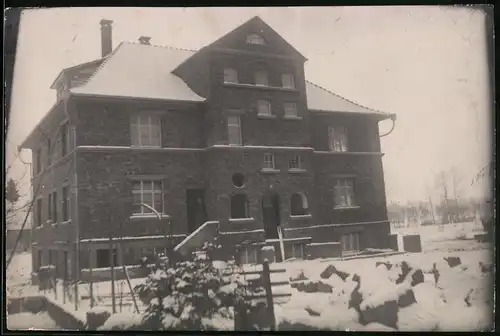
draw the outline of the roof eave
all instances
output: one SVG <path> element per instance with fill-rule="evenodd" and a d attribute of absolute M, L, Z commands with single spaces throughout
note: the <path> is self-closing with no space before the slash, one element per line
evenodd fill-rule
<path fill-rule="evenodd" d="M 375 111 L 371 112 L 361 112 L 339 111 L 331 110 L 317 109 L 313 109 L 309 108 L 308 110 L 311 112 L 323 113 L 342 114 L 353 115 L 370 116 L 379 118 L 381 120 L 390 119 L 396 116 L 394 115 L 396 114 L 391 114 L 383 112 L 379 112 Z"/>
<path fill-rule="evenodd" d="M 159 98 L 137 97 L 122 96 L 114 95 L 92 94 L 86 93 L 82 93 L 74 92 L 70 91 L 70 95 L 75 97 L 98 98 L 121 99 L 138 100 L 157 101 L 172 102 L 176 102 L 196 104 L 202 104 L 206 102 L 206 99 L 200 100 L 187 100 L 171 99 Z"/>
<path fill-rule="evenodd" d="M 46 121 L 53 112 L 62 102 L 61 100 L 55 103 L 44 116 L 36 125 L 33 129 L 28 135 L 21 143 L 18 147 L 18 148 L 23 149 L 29 149 L 32 147 L 30 143 L 31 140 L 40 126 L 41 125 Z"/>

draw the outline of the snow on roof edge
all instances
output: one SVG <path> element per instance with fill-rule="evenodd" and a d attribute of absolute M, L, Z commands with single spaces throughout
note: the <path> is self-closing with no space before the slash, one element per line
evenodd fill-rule
<path fill-rule="evenodd" d="M 392 114 L 390 113 L 371 108 L 365 106 L 346 98 L 335 93 L 325 88 L 306 79 L 305 82 L 310 84 L 322 90 L 326 91 L 326 92 L 346 101 L 350 103 L 358 106 L 373 112 L 374 113 L 390 116 Z M 335 112 L 337 111 L 320 110 L 316 110 L 318 111 L 331 112 Z M 350 112 L 345 112 L 348 113 Z"/>

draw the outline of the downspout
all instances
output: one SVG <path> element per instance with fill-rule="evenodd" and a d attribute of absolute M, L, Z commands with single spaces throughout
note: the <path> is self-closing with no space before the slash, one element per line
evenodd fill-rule
<path fill-rule="evenodd" d="M 381 137 L 379 138 L 384 137 L 390 134 L 394 131 L 395 128 L 396 114 L 392 114 L 390 115 L 390 119 L 392 122 L 392 126 L 390 130 L 386 133 L 378 136 Z"/>

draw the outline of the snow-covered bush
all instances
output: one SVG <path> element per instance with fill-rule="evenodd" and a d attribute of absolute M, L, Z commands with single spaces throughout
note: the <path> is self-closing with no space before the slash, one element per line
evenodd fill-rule
<path fill-rule="evenodd" d="M 143 329 L 164 330 L 219 330 L 213 324 L 206 322 L 215 319 L 224 320 L 224 326 L 220 329 L 227 329 L 227 320 L 234 321 L 234 307 L 247 311 L 251 309 L 251 305 L 245 300 L 246 288 L 246 283 L 236 276 L 229 280 L 225 275 L 223 269 L 214 266 L 214 258 L 221 247 L 216 241 L 212 243 L 205 243 L 200 251 L 196 251 L 190 260 L 178 261 L 169 266 L 166 262 L 159 265 L 143 284 L 136 286 L 136 291 L 143 300 L 149 304 L 143 315 Z"/>

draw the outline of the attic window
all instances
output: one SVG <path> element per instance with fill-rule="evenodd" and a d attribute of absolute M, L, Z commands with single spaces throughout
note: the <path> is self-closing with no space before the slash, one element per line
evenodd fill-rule
<path fill-rule="evenodd" d="M 246 43 L 251 44 L 257 44 L 261 45 L 265 44 L 265 42 L 263 38 L 260 35 L 256 34 L 249 34 L 246 39 Z"/>

